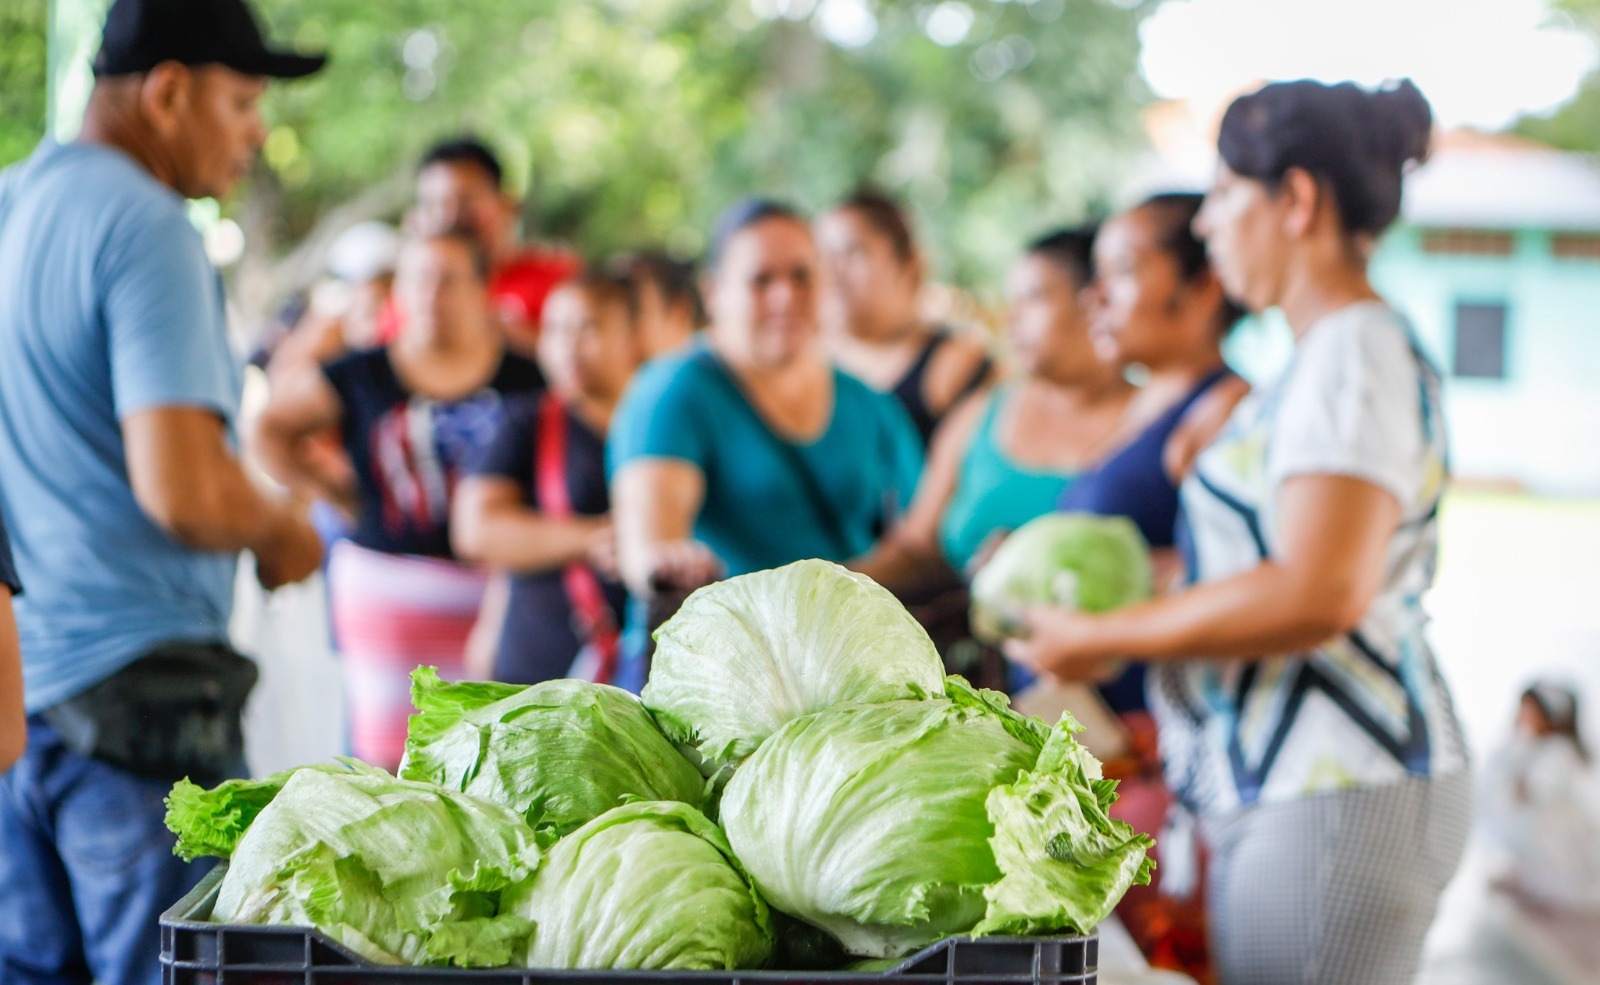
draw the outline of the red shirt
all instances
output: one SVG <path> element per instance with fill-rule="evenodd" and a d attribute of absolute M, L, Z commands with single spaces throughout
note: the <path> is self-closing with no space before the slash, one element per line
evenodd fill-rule
<path fill-rule="evenodd" d="M 490 280 L 489 291 L 496 313 L 507 326 L 508 334 L 531 345 L 536 338 L 544 301 L 555 287 L 579 272 L 581 264 L 577 257 L 565 251 L 530 249 L 513 255 L 494 272 Z M 377 336 L 381 344 L 392 342 L 398 335 L 404 317 L 392 297 L 379 315 Z"/>

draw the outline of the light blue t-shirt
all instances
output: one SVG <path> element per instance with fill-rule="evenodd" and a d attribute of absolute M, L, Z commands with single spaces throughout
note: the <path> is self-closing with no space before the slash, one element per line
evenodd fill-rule
<path fill-rule="evenodd" d="M 231 608 L 236 555 L 192 550 L 174 541 L 141 511 L 130 488 L 120 421 L 139 412 L 163 406 L 204 407 L 231 422 L 237 410 L 241 376 L 226 337 L 222 287 L 180 198 L 120 151 L 86 142 L 63 145 L 47 140 L 26 160 L 0 174 L 0 508 L 9 519 L 18 570 L 28 590 L 16 602 L 28 712 L 47 708 L 101 681 L 159 643 L 171 640 L 225 640 Z"/>
<path fill-rule="evenodd" d="M 706 477 L 704 500 L 693 533 L 719 556 L 731 576 L 817 557 L 842 562 L 871 548 L 885 523 L 911 500 L 921 467 L 920 439 L 910 419 L 894 398 L 878 393 L 845 373 L 834 371 L 835 401 L 831 420 L 821 436 L 807 444 L 786 442 L 765 427 L 701 342 L 660 358 L 640 370 L 615 414 L 609 440 L 608 463 L 613 474 L 632 460 L 654 457 L 682 460 L 697 466 Z M 829 524 L 796 467 L 803 461 L 835 521 Z"/>

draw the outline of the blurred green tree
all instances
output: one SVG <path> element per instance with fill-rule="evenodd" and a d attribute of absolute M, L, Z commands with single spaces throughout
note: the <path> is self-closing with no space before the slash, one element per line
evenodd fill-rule
<path fill-rule="evenodd" d="M 693 255 L 714 213 L 739 194 L 761 191 L 816 208 L 867 181 L 911 202 L 940 275 L 962 284 L 991 284 L 1022 241 L 1051 223 L 1077 221 L 1096 210 L 1115 186 L 1124 157 L 1142 144 L 1136 109 L 1146 96 L 1136 69 L 1138 19 L 1150 0 L 474 0 L 256 0 L 274 36 L 332 54 L 329 69 L 310 80 L 275 87 L 268 98 L 271 132 L 254 180 L 226 210 L 246 231 L 247 252 L 235 275 L 235 290 L 248 313 L 258 313 L 315 275 L 322 245 L 343 225 L 362 217 L 397 216 L 407 198 L 413 160 L 434 139 L 471 131 L 497 146 L 524 193 L 526 232 L 597 254 L 650 241 Z M 33 31 L 42 23 L 44 0 L 21 0 Z M 42 50 L 6 30 L 6 49 Z M 26 115 L 2 103 L 7 127 Z M 0 162 L 26 149 L 0 143 Z M 3 91 L 36 93 L 41 81 Z"/>
<path fill-rule="evenodd" d="M 1591 154 L 1600 152 L 1600 69 L 1596 69 L 1582 84 L 1575 95 L 1565 104 L 1551 113 L 1524 117 L 1513 126 L 1514 132 L 1560 149 Z M 1549 0 L 1553 16 L 1567 18 L 1593 35 L 1600 42 L 1600 0 Z"/>
<path fill-rule="evenodd" d="M 50 0 L 7 0 L 0 8 L 0 167 L 23 157 L 30 152 L 44 131 L 47 108 L 47 57 L 46 34 Z"/>

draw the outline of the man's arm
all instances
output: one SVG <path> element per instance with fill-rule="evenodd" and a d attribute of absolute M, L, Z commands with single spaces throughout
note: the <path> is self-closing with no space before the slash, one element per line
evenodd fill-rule
<path fill-rule="evenodd" d="M 307 518 L 306 504 L 270 494 L 252 481 L 229 447 L 223 419 L 210 410 L 194 407 L 157 407 L 130 415 L 121 422 L 130 482 L 136 501 L 148 517 L 178 542 L 194 549 L 223 552 L 249 550 L 256 556 L 261 584 L 270 589 L 299 580 L 316 571 L 321 559 L 321 541 Z"/>
<path fill-rule="evenodd" d="M 23 685 L 18 636 L 13 613 L 10 589 L 0 583 L 0 773 L 6 772 L 21 756 L 26 746 L 26 718 L 23 700 Z"/>

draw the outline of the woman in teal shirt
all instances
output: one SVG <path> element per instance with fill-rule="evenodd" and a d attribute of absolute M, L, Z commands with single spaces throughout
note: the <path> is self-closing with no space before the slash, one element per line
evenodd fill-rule
<path fill-rule="evenodd" d="M 1088 334 L 1088 319 L 1079 295 L 1090 282 L 1091 230 L 1064 230 L 1032 243 L 1008 276 L 1008 337 L 1020 376 L 958 406 L 935 433 L 927 468 L 907 517 L 858 568 L 900 594 L 915 594 L 937 576 L 963 571 L 990 538 L 1053 510 L 1057 498 L 1079 473 L 1128 436 L 1128 408 L 1134 391 L 1114 366 L 1097 358 Z"/>
<path fill-rule="evenodd" d="M 711 580 L 815 557 L 844 562 L 868 550 L 910 498 L 921 468 L 920 440 L 909 418 L 895 401 L 832 367 L 821 347 L 817 319 L 818 256 L 807 221 L 795 210 L 767 201 L 746 201 L 725 212 L 714 232 L 707 300 L 712 322 L 705 339 L 650 364 L 635 379 L 619 408 L 609 443 L 614 515 L 622 576 L 633 597 L 624 684 L 641 686 L 647 605 L 669 601 Z"/>

